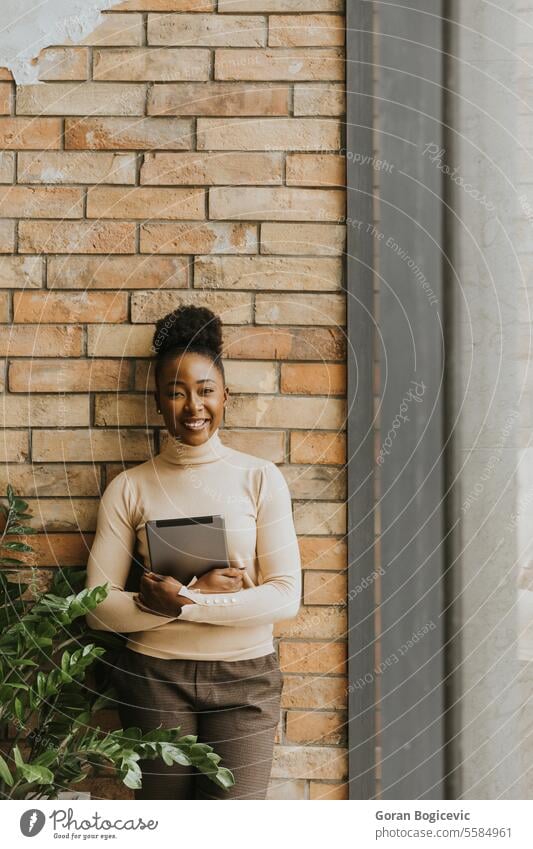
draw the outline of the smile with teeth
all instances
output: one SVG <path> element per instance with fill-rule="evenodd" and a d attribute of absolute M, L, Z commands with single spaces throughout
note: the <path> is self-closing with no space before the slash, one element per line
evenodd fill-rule
<path fill-rule="evenodd" d="M 185 426 L 190 429 L 199 430 L 207 424 L 208 420 L 206 419 L 199 419 L 194 421 L 184 422 Z"/>

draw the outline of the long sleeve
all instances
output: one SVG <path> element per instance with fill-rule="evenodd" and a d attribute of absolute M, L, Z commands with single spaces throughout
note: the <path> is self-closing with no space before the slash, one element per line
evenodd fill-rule
<path fill-rule="evenodd" d="M 86 615 L 86 621 L 89 627 L 98 630 L 115 631 L 124 633 L 150 630 L 174 620 L 178 617 L 165 617 L 140 610 L 133 599 L 134 593 L 124 590 L 131 564 L 136 535 L 132 520 L 130 483 L 125 473 L 120 473 L 107 487 L 102 496 L 97 513 L 97 527 L 88 561 L 86 587 L 91 588 L 109 582 L 108 595 L 92 612 Z"/>
<path fill-rule="evenodd" d="M 290 491 L 282 473 L 274 463 L 270 462 L 262 468 L 262 478 L 257 508 L 257 531 L 256 548 L 261 584 L 256 587 L 244 589 L 232 594 L 203 594 L 198 597 L 199 603 L 186 605 L 182 609 L 179 620 L 202 622 L 219 625 L 247 627 L 271 623 L 294 617 L 299 610 L 301 590 L 301 563 L 298 543 L 293 520 Z"/>

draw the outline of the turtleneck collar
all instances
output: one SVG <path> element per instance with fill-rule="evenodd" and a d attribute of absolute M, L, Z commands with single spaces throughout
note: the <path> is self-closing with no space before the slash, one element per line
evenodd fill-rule
<path fill-rule="evenodd" d="M 219 431 L 218 427 L 205 442 L 195 445 L 191 445 L 183 442 L 179 439 L 169 434 L 165 445 L 160 452 L 158 456 L 171 463 L 178 465 L 198 464 L 212 462 L 221 459 L 229 453 L 229 449 L 220 441 Z"/>

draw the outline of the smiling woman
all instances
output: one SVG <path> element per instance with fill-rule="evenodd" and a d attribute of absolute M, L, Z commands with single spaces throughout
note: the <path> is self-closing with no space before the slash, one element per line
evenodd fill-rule
<path fill-rule="evenodd" d="M 185 306 L 157 322 L 154 338 L 154 347 L 158 355 L 155 368 L 156 388 L 154 395 L 158 410 L 162 414 L 169 433 L 176 438 L 185 440 L 187 444 L 201 444 L 215 432 L 221 423 L 229 393 L 225 384 L 225 376 L 221 357 L 222 347 L 222 333 L 220 319 L 207 308 Z M 176 353 L 182 350 L 181 356 L 177 360 Z M 169 335 L 169 325 L 173 330 Z"/>
<path fill-rule="evenodd" d="M 96 533 L 88 563 L 88 587 L 110 582 L 108 597 L 86 618 L 90 627 L 130 634 L 113 679 L 120 697 L 119 713 L 124 727 L 154 728 L 180 725 L 183 734 L 197 734 L 200 742 L 210 743 L 236 778 L 231 791 L 220 791 L 220 798 L 265 799 L 272 760 L 274 739 L 280 716 L 280 700 L 283 680 L 273 642 L 273 622 L 294 617 L 300 608 L 301 564 L 288 485 L 275 463 L 228 447 L 218 436 L 229 394 L 222 362 L 222 331 L 220 318 L 204 307 L 184 306 L 158 321 L 154 337 L 156 388 L 154 398 L 168 430 L 168 439 L 157 456 L 116 476 L 106 488 L 99 507 Z M 214 568 L 186 588 L 173 578 L 144 574 L 138 595 L 124 590 L 136 541 L 140 556 L 149 564 L 145 527 L 147 520 L 179 518 L 224 513 L 229 561 L 226 568 Z M 217 788 L 181 766 L 151 761 L 141 765 L 144 786 L 135 798 L 213 798 Z"/>

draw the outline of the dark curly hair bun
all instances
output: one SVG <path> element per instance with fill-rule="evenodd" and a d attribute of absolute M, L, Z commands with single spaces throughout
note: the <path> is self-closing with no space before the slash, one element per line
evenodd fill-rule
<path fill-rule="evenodd" d="M 225 381 L 224 367 L 222 359 L 223 340 L 222 335 L 222 323 L 220 317 L 207 308 L 190 305 L 182 305 L 157 321 L 153 339 L 152 348 L 156 355 L 155 364 L 155 378 L 158 383 L 162 362 L 168 358 L 184 352 L 195 352 L 210 358 L 220 372 L 221 376 Z"/>
<path fill-rule="evenodd" d="M 208 308 L 191 305 L 183 305 L 157 321 L 153 341 L 153 348 L 158 357 L 183 349 L 208 352 L 215 358 L 219 358 L 222 354 L 223 343 L 221 319 Z"/>

